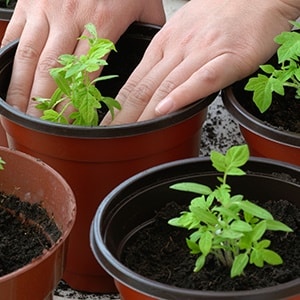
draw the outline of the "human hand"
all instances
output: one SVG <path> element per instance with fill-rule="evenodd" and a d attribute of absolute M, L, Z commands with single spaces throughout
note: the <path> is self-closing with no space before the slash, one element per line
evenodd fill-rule
<path fill-rule="evenodd" d="M 57 66 L 57 59 L 59 55 L 66 53 L 79 55 L 85 53 L 88 47 L 87 43 L 77 40 L 84 32 L 84 26 L 90 22 L 95 24 L 99 36 L 116 42 L 131 23 L 138 21 L 160 25 L 164 23 L 165 17 L 161 0 L 121 0 L 112 0 L 108 1 L 100 0 L 46 0 L 36 1 L 18 0 L 17 5 L 2 42 L 2 46 L 20 37 L 20 39 L 14 62 L 12 75 L 6 101 L 11 105 L 28 114 L 39 116 L 40 112 L 35 107 L 37 103 L 30 99 L 37 96 L 46 98 L 51 96 L 56 87 L 54 82 L 49 73 L 49 69 Z"/>
<path fill-rule="evenodd" d="M 291 29 L 288 20 L 295 19 L 299 16 L 299 9 L 291 4 L 297 0 L 286 1 L 239 0 L 238 5 L 235 0 L 192 0 L 177 11 L 154 38 L 148 48 L 143 59 L 119 93 L 117 99 L 121 102 L 122 110 L 117 112 L 113 121 L 109 115 L 104 118 L 103 125 L 126 123 L 150 119 L 179 109 L 184 106 L 213 93 L 252 73 L 276 51 L 276 45 L 273 38 L 282 31 Z"/>

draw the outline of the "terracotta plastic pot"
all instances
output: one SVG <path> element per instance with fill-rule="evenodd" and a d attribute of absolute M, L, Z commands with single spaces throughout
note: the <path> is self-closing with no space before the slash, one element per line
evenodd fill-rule
<path fill-rule="evenodd" d="M 177 182 L 190 181 L 195 181 L 214 187 L 217 183 L 216 177 L 218 173 L 213 168 L 209 159 L 191 158 L 168 163 L 151 168 L 132 177 L 125 181 L 108 194 L 100 205 L 93 220 L 90 233 L 91 247 L 95 256 L 104 269 L 115 278 L 122 300 L 186 299 L 191 300 L 222 300 L 226 299 L 245 300 L 253 300 L 300 299 L 300 278 L 274 287 L 253 290 L 241 291 L 220 292 L 195 290 L 180 288 L 148 279 L 131 270 L 120 261 L 122 250 L 127 241 L 139 230 L 148 224 L 158 211 L 168 203 L 177 199 L 178 203 L 189 203 L 192 195 L 169 189 L 169 186 Z M 259 201 L 287 199 L 300 207 L 298 196 L 300 191 L 300 168 L 276 161 L 259 158 L 252 158 L 242 169 L 250 171 L 247 175 L 228 178 L 233 194 L 246 194 L 248 199 L 255 199 Z M 289 174 L 283 178 L 276 178 L 276 174 Z"/>
<path fill-rule="evenodd" d="M 223 90 L 222 95 L 223 102 L 226 108 L 238 122 L 241 132 L 245 139 L 250 149 L 252 155 L 270 158 L 288 162 L 300 166 L 300 134 L 281 130 L 268 125 L 247 111 L 242 105 L 245 98 L 253 94 L 243 90 L 248 78 L 237 82 Z"/>
<path fill-rule="evenodd" d="M 0 101 L 0 112 L 2 116 L 2 123 L 7 133 L 10 147 L 24 151 L 42 159 L 61 173 L 71 186 L 75 194 L 78 207 L 77 221 L 71 235 L 66 271 L 63 277 L 71 287 L 80 290 L 95 292 L 111 292 L 116 290 L 112 279 L 97 263 L 89 247 L 89 228 L 94 214 L 99 204 L 107 193 L 124 180 L 142 170 L 161 163 L 182 158 L 198 156 L 202 124 L 206 118 L 207 106 L 213 101 L 217 93 L 177 112 L 149 121 L 116 126 L 91 128 L 56 124 L 43 121 L 24 114 L 14 109 L 4 101 Z M 102 95 L 115 96 L 118 91 L 142 57 L 147 46 L 160 27 L 151 25 L 135 24 L 129 28 L 116 45 L 118 53 L 110 55 L 108 69 L 104 69 L 108 74 L 119 74 L 118 80 L 108 81 L 101 87 Z M 0 51 L 0 95 L 4 100 L 9 81 L 12 63 L 17 42 Z"/>
<path fill-rule="evenodd" d="M 69 186 L 63 177 L 53 169 L 41 161 L 21 152 L 9 149 L 4 147 L 0 147 L 0 157 L 6 162 L 4 170 L 0 171 L 0 190 L 9 194 L 13 193 L 22 200 L 34 203 L 42 201 L 44 207 L 47 211 L 49 215 L 53 215 L 55 221 L 62 233 L 62 235 L 53 247 L 37 258 L 31 263 L 15 271 L 4 276 L 0 277 L 0 300 L 13 300 L 52 299 L 52 292 L 55 288 L 63 275 L 67 250 L 68 238 L 75 221 L 76 209 L 74 194 Z"/>

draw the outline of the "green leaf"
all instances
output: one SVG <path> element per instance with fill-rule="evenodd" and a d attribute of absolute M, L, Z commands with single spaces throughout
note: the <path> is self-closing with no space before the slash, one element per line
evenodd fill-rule
<path fill-rule="evenodd" d="M 255 247 L 257 249 L 262 249 L 267 248 L 269 247 L 271 243 L 270 240 L 263 240 L 259 242 L 258 242 Z"/>
<path fill-rule="evenodd" d="M 201 251 L 199 247 L 198 243 L 195 242 L 189 239 L 186 239 L 186 242 L 190 250 L 190 253 L 193 254 L 197 254 L 201 253 Z"/>
<path fill-rule="evenodd" d="M 261 249 L 253 249 L 253 251 L 251 251 L 250 258 L 250 263 L 255 265 L 256 266 L 261 268 L 262 266 L 263 268 L 264 262 L 263 253 Z"/>
<path fill-rule="evenodd" d="M 248 255 L 245 253 L 241 253 L 243 254 L 240 254 L 234 258 L 233 264 L 231 268 L 231 278 L 233 278 L 242 274 L 244 270 L 248 263 L 249 259 Z"/>
<path fill-rule="evenodd" d="M 262 249 L 262 254 L 264 261 L 271 265 L 279 265 L 283 263 L 283 261 L 280 255 L 273 251 L 268 249 L 264 249 L 263 251 Z"/>
<path fill-rule="evenodd" d="M 290 32 L 283 32 L 274 38 L 275 42 L 281 45 L 277 50 L 278 60 L 279 63 L 293 59 L 293 60 L 297 60 L 297 59 L 300 55 L 300 34 L 297 32 L 294 31 Z"/>
<path fill-rule="evenodd" d="M 213 166 L 217 171 L 221 172 L 225 172 L 226 168 L 225 160 L 225 156 L 222 154 L 214 150 L 212 150 L 210 154 L 210 158 L 212 162 Z"/>
<path fill-rule="evenodd" d="M 261 69 L 266 73 L 268 74 L 272 74 L 275 70 L 274 66 L 269 64 L 265 64 L 267 65 L 261 65 L 260 68 Z"/>
<path fill-rule="evenodd" d="M 229 229 L 225 229 L 220 233 L 219 237 L 220 236 L 224 239 L 232 240 L 236 240 L 240 239 L 243 235 L 243 233 L 234 231 Z"/>
<path fill-rule="evenodd" d="M 208 186 L 193 182 L 184 182 L 180 183 L 177 183 L 170 186 L 170 188 L 175 190 L 182 191 L 191 192 L 203 195 L 208 195 L 213 192 L 212 191 Z"/>
<path fill-rule="evenodd" d="M 229 148 L 225 155 L 226 159 L 228 165 L 234 169 L 242 166 L 248 161 L 249 157 L 249 149 L 247 145 L 245 144 L 243 145 L 233 146 Z M 236 175 L 234 174 L 229 174 L 232 175 Z"/>
<path fill-rule="evenodd" d="M 207 256 L 210 253 L 212 246 L 213 235 L 209 231 L 205 231 L 201 236 L 199 243 L 199 247 L 203 255 Z"/>
<path fill-rule="evenodd" d="M 266 225 L 267 223 L 267 228 L 268 230 L 279 231 L 291 232 L 294 230 L 292 229 L 288 226 L 281 222 L 276 220 L 267 220 Z"/>
<path fill-rule="evenodd" d="M 196 272 L 200 271 L 203 267 L 205 263 L 206 257 L 207 256 L 202 255 L 198 257 L 195 263 L 195 267 L 193 271 Z"/>
<path fill-rule="evenodd" d="M 250 225 L 246 222 L 240 220 L 236 220 L 235 222 L 234 220 L 230 226 L 231 229 L 235 231 L 242 232 L 249 232 L 253 230 L 251 229 L 253 229 L 251 225 Z"/>
<path fill-rule="evenodd" d="M 257 77 L 250 78 L 248 82 L 245 87 L 246 92 L 247 91 L 252 91 L 254 92 L 253 96 L 253 100 L 256 105 L 259 109 L 261 113 L 265 112 L 270 106 L 272 102 L 272 92 L 273 90 L 268 77 L 264 75 L 260 74 L 259 73 Z"/>
<path fill-rule="evenodd" d="M 247 200 L 246 200 L 238 203 L 237 204 L 242 210 L 253 216 L 259 217 L 259 218 L 267 220 L 273 220 L 273 216 L 265 209 Z"/>
<path fill-rule="evenodd" d="M 266 223 L 266 221 L 262 221 L 260 222 L 256 225 L 255 226 L 253 229 L 252 233 L 251 234 L 251 238 L 252 242 L 258 241 L 264 234 L 267 228 Z"/>

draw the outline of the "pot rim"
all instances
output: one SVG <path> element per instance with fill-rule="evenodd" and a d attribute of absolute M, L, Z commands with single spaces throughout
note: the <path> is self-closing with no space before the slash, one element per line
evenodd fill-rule
<path fill-rule="evenodd" d="M 9 8 L 0 8 L 0 21 L 9 21 L 11 18 L 13 14 L 14 10 L 15 9 Z"/>
<path fill-rule="evenodd" d="M 234 86 L 240 82 L 240 80 L 222 90 L 222 99 L 225 107 L 240 124 L 244 127 L 250 131 L 263 137 L 281 144 L 292 146 L 300 149 L 300 134 L 293 132 L 286 131 L 280 130 L 274 127 L 269 126 L 258 118 L 254 116 L 245 109 L 239 102 L 235 95 L 233 90 Z"/>
<path fill-rule="evenodd" d="M 216 92 L 189 105 L 175 112 L 149 120 L 133 123 L 109 126 L 88 127 L 80 126 L 58 124 L 43 120 L 26 114 L 14 108 L 5 102 L 4 98 L 0 98 L 0 114 L 11 121 L 17 124 L 22 124 L 22 126 L 41 132 L 45 132 L 49 134 L 72 137 L 87 138 L 101 137 L 105 138 L 125 136 L 130 136 L 158 130 L 178 124 L 198 114 L 202 110 L 207 108 L 209 104 L 211 104 L 218 94 L 220 92 Z M 12 51 L 15 53 L 19 41 L 16 40 L 0 49 L 0 59 L 2 62 L 0 67 L 3 68 L 11 62 Z M 136 23 L 132 25 L 142 29 L 146 26 L 157 30 L 161 27 L 152 24 Z"/>
<path fill-rule="evenodd" d="M 275 286 L 263 288 L 255 290 L 237 291 L 205 291 L 193 290 L 176 287 L 149 279 L 133 271 L 120 262 L 110 251 L 105 244 L 105 232 L 101 232 L 100 228 L 104 222 L 104 214 L 106 214 L 112 197 L 122 192 L 123 189 L 132 184 L 139 181 L 141 178 L 151 176 L 162 169 L 175 167 L 184 164 L 192 164 L 201 162 L 208 163 L 210 162 L 209 158 L 196 157 L 192 158 L 183 159 L 166 163 L 150 168 L 131 177 L 120 184 L 107 195 L 100 204 L 97 210 L 91 225 L 90 234 L 90 245 L 96 258 L 103 268 L 115 279 L 131 289 L 139 290 L 139 287 L 145 287 L 145 290 L 140 290 L 144 294 L 149 294 L 149 296 L 155 296 L 164 299 L 163 296 L 175 291 L 180 300 L 188 296 L 192 299 L 198 299 L 201 293 L 201 299 L 219 300 L 217 299 L 231 299 L 239 297 L 244 300 L 253 299 L 257 299 L 249 296 L 249 294 L 253 295 L 274 296 L 286 289 L 292 290 L 296 294 L 299 292 L 300 278 Z M 250 157 L 248 164 L 256 163 L 261 164 L 272 164 L 284 169 L 289 170 L 300 175 L 300 167 L 292 164 L 268 158 Z M 262 174 L 272 176 L 272 173 L 267 171 Z M 297 181 L 298 187 L 300 183 Z M 161 292 L 159 295 L 158 290 Z"/>

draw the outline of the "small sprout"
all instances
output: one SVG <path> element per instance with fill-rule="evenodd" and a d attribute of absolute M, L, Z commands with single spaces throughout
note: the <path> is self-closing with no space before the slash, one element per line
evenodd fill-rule
<path fill-rule="evenodd" d="M 273 66 L 269 64 L 261 65 L 260 68 L 265 74 L 259 74 L 255 77 L 250 78 L 245 87 L 245 91 L 253 91 L 253 101 L 259 109 L 262 114 L 269 108 L 272 103 L 272 93 L 274 92 L 282 96 L 285 94 L 285 87 L 295 88 L 295 98 L 300 99 L 300 69 L 299 65 L 300 51 L 300 33 L 295 31 L 291 32 L 283 32 L 274 38 L 274 41 L 280 45 L 277 51 L 278 62 L 280 65 L 280 69 L 277 69 Z M 299 29 L 300 27 L 300 23 L 291 21 L 292 24 Z"/>
<path fill-rule="evenodd" d="M 105 76 L 101 76 L 93 80 L 90 79 L 90 74 L 97 71 L 107 63 L 104 57 L 112 51 L 116 51 L 114 44 L 110 40 L 98 38 L 95 26 L 89 23 L 85 27 L 91 36 L 82 35 L 79 39 L 88 41 L 89 49 L 86 55 L 82 55 L 78 57 L 74 55 L 66 54 L 61 55 L 58 60 L 62 66 L 50 69 L 50 73 L 58 87 L 53 94 L 50 99 L 36 97 L 33 99 L 39 102 L 36 107 L 44 112 L 40 119 L 63 124 L 69 124 L 85 126 L 95 126 L 99 125 L 98 109 L 101 109 L 103 102 L 107 107 L 114 118 L 114 109 L 121 109 L 120 103 L 116 100 L 110 97 L 106 97 L 102 95 L 95 85 L 96 82 L 113 78 L 118 76 L 113 75 Z M 70 105 L 75 109 L 66 117 L 66 110 Z M 59 112 L 56 110 L 58 104 L 63 105 Z"/>
<path fill-rule="evenodd" d="M 219 261 L 223 265 L 231 268 L 231 278 L 241 275 L 248 264 L 253 264 L 258 267 L 262 267 L 266 263 L 273 265 L 282 264 L 282 259 L 277 253 L 269 249 L 271 242 L 263 237 L 267 230 L 291 232 L 291 228 L 279 221 L 274 220 L 270 212 L 244 198 L 244 195 L 231 195 L 231 188 L 226 181 L 228 176 L 243 176 L 245 173 L 240 167 L 244 165 L 249 159 L 248 145 L 232 146 L 224 155 L 215 151 L 211 152 L 210 158 L 215 169 L 224 175 L 218 178 L 220 185 L 213 190 L 208 186 L 193 182 L 183 182 L 175 184 L 169 187 L 175 190 L 193 192 L 199 195 L 190 201 L 189 211 L 183 211 L 180 216 L 169 220 L 168 223 L 171 225 L 188 229 L 193 231 L 186 240 L 187 245 L 191 253 L 198 256 L 193 270 L 197 272 L 201 270 L 205 264 L 208 255 L 214 255 Z"/>

